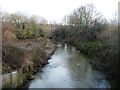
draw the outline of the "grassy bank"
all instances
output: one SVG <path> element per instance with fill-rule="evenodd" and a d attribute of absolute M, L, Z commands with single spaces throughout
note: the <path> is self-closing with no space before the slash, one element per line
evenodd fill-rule
<path fill-rule="evenodd" d="M 14 70 L 25 69 L 25 70 L 23 70 L 27 72 L 26 70 L 30 69 L 28 72 L 31 71 L 32 71 L 36 72 L 42 65 L 43 64 L 47 63 L 47 60 L 50 56 L 52 52 L 53 54 L 54 48 L 54 46 L 50 40 L 42 38 L 39 38 L 39 40 L 36 39 L 23 41 L 19 41 L 15 43 L 7 43 L 3 42 L 2 51 L 2 61 L 3 65 L 2 69 L 3 67 L 2 73 L 6 73 L 10 72 Z M 46 41 L 46 45 L 45 43 Z"/>

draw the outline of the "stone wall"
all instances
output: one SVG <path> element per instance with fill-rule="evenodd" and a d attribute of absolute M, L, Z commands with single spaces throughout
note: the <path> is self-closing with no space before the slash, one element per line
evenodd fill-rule
<path fill-rule="evenodd" d="M 0 87 L 1 88 L 14 88 L 20 86 L 25 82 L 26 78 L 26 74 L 21 71 L 16 71 L 6 74 L 2 74 L 2 87 Z"/>

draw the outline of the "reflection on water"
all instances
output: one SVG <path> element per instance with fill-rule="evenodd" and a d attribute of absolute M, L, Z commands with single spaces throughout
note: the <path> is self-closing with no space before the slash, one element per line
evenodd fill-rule
<path fill-rule="evenodd" d="M 36 74 L 36 78 L 29 83 L 28 86 L 30 88 L 107 88 L 110 86 L 104 78 L 105 77 L 102 73 L 95 70 L 91 68 L 91 66 L 88 61 L 89 59 L 84 55 L 80 53 L 72 46 L 70 46 L 66 44 L 60 45 L 58 45 L 58 47 L 56 51 L 52 57 L 53 58 L 48 61 L 50 63 L 44 67 L 43 68 L 41 71 Z"/>

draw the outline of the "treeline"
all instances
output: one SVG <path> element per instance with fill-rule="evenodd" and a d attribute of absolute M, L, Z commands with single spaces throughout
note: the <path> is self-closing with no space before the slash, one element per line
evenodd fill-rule
<path fill-rule="evenodd" d="M 109 21 L 108 21 L 95 9 L 94 5 L 90 4 L 88 5 L 82 6 L 73 11 L 71 14 L 64 17 L 65 25 L 62 25 L 56 28 L 52 33 L 53 36 L 52 37 L 53 39 L 59 42 L 60 41 L 68 43 L 73 45 L 77 48 L 82 52 L 89 56 L 89 57 L 93 58 L 92 62 L 96 68 L 97 68 L 105 72 L 110 75 L 112 80 L 116 79 L 116 81 L 120 81 L 118 79 L 120 75 L 118 72 L 119 72 L 120 59 L 119 61 L 118 58 L 118 25 L 117 14 L 114 18 L 113 16 L 113 20 Z"/>
<path fill-rule="evenodd" d="M 11 32 L 11 31 L 14 32 L 18 40 L 19 39 L 29 39 L 41 37 L 47 37 L 47 34 L 48 36 L 50 30 L 48 30 L 49 27 L 47 23 L 47 20 L 41 17 L 33 16 L 27 16 L 21 13 L 13 13 L 11 14 L 3 12 L 0 12 L 1 19 L 2 23 L 2 31 L 3 33 L 7 30 Z"/>

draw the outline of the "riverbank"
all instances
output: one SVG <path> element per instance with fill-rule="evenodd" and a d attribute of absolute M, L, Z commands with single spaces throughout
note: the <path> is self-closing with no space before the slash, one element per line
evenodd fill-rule
<path fill-rule="evenodd" d="M 114 88 L 119 87 L 119 78 L 120 80 L 119 71 L 119 63 L 117 63 L 118 59 L 118 55 L 117 52 L 113 51 L 111 50 L 113 50 L 111 46 L 103 44 L 100 42 L 86 42 L 82 43 L 82 42 L 77 43 L 77 40 L 68 40 L 70 41 L 63 40 L 63 42 L 67 43 L 76 47 L 78 50 L 79 51 L 84 54 L 91 58 L 90 63 L 93 66 L 91 67 L 102 72 L 106 74 L 107 75 L 106 79 L 111 83 L 113 84 L 111 85 L 113 89 Z"/>
<path fill-rule="evenodd" d="M 113 45 L 108 44 L 98 41 L 94 42 L 96 41 L 90 42 L 92 41 L 86 42 L 78 42 L 78 40 L 74 38 L 75 39 L 70 38 L 66 38 L 66 39 L 61 40 L 61 42 L 66 43 L 72 45 L 76 47 L 78 51 L 86 55 L 90 58 L 91 58 L 90 63 L 93 66 L 91 67 L 102 72 L 105 74 L 106 74 L 106 79 L 111 83 L 111 87 L 114 88 L 119 87 L 119 80 L 120 78 L 119 73 L 119 69 L 118 54 L 116 51 L 115 47 L 111 46 Z"/>
<path fill-rule="evenodd" d="M 33 75 L 40 69 L 41 69 L 42 66 L 48 63 L 48 60 L 54 52 L 55 50 L 55 45 L 51 42 L 52 41 L 48 39 L 43 37 L 39 37 L 41 38 L 34 39 L 24 40 L 20 40 L 13 42 L 3 42 L 2 45 L 2 75 L 8 75 L 6 74 L 11 73 L 16 71 L 18 72 L 22 72 L 19 74 L 23 74 L 24 78 L 20 79 L 22 80 L 23 79 L 27 79 L 23 81 L 21 85 L 22 85 L 25 81 L 29 79 L 33 79 L 34 77 Z M 13 87 L 21 86 L 19 85 L 15 85 L 11 83 L 11 85 L 9 85 L 10 84 L 8 80 L 8 82 L 4 82 L 9 84 L 7 85 L 9 86 L 5 85 L 5 87 L 3 82 L 3 86 L 4 88 Z M 14 80 L 16 81 L 20 82 L 18 80 Z M 13 83 L 15 82 L 11 80 L 10 81 L 12 81 Z M 12 76 L 13 78 L 15 77 L 13 76 Z M 10 79 L 12 79 L 11 77 Z M 19 79 L 18 77 L 17 79 Z M 5 79 L 4 81 L 6 81 Z"/>

